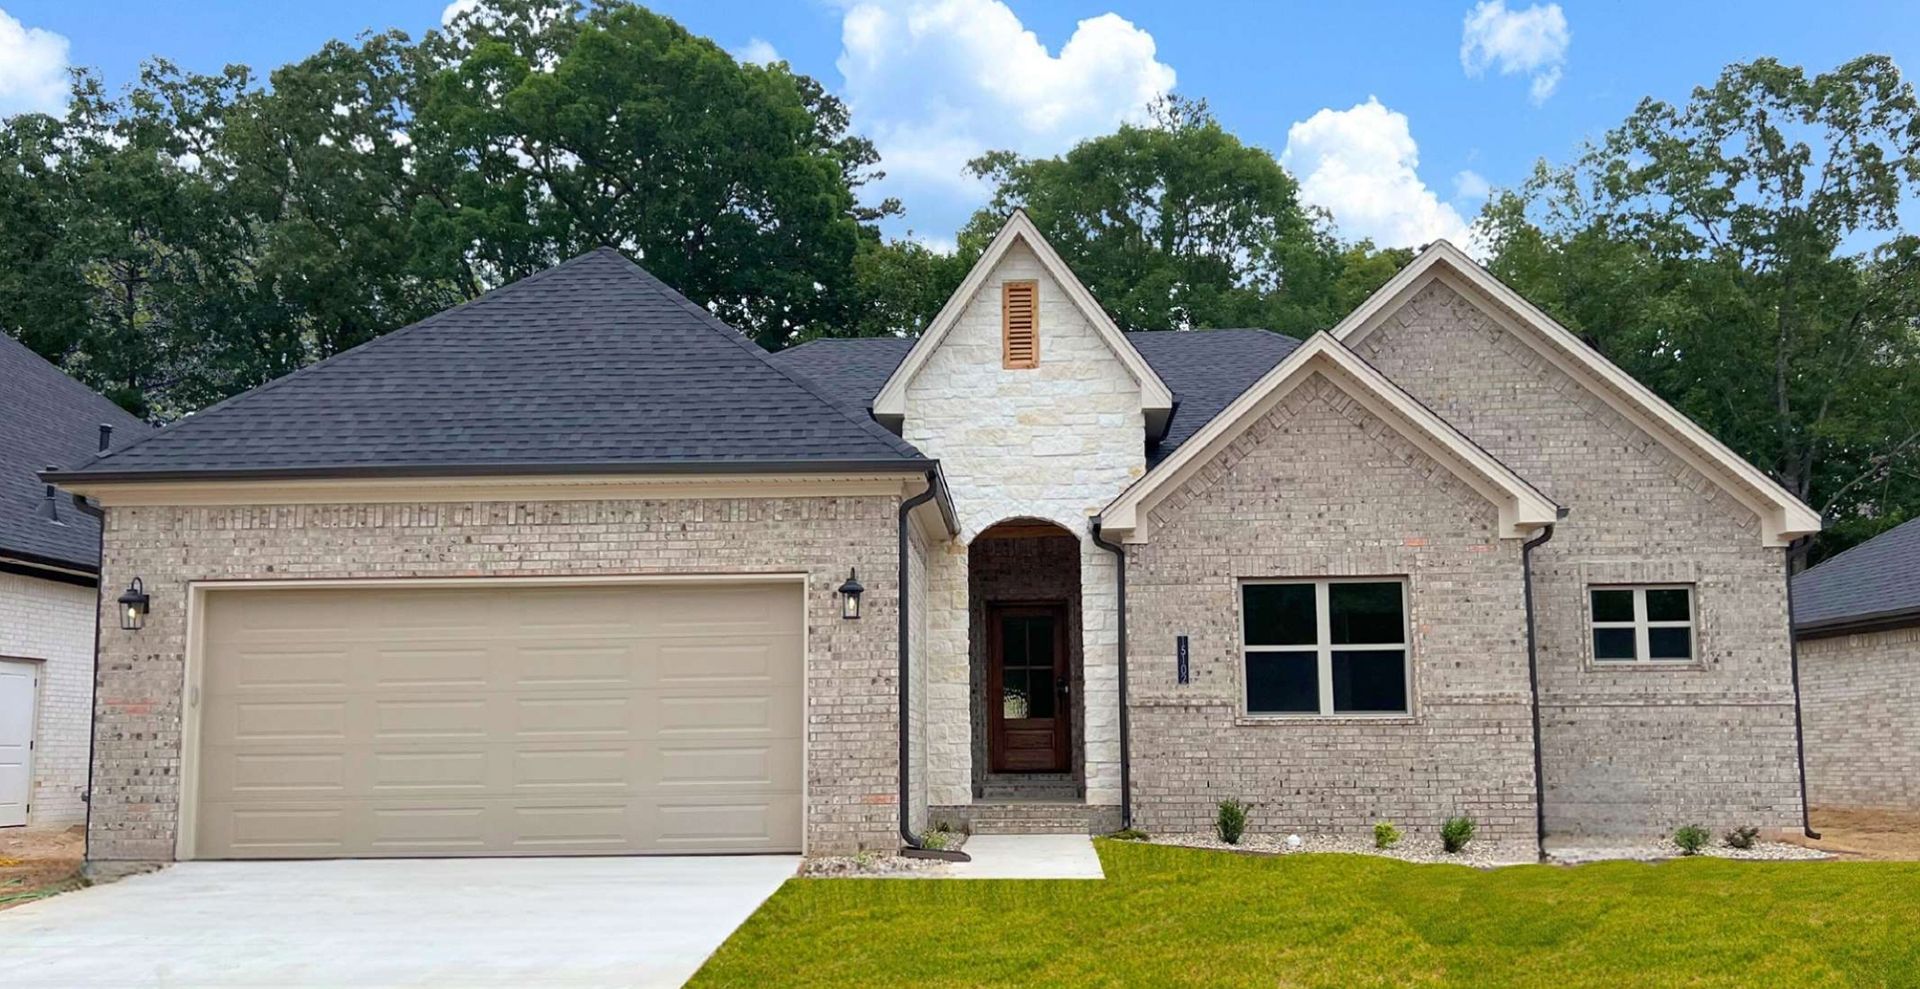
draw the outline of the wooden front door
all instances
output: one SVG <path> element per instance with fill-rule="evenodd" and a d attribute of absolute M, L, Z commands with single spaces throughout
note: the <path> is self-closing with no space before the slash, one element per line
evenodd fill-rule
<path fill-rule="evenodd" d="M 1070 769 L 1069 670 L 1065 633 L 1066 609 L 1062 604 L 989 605 L 988 695 L 990 764 L 994 772 L 1065 772 Z"/>

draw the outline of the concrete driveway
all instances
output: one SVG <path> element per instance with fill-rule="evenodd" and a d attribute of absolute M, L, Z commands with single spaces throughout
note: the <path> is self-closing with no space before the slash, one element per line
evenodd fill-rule
<path fill-rule="evenodd" d="M 193 862 L 0 912 L 0 985 L 15 989 L 45 986 L 678 986 L 796 869 L 796 856 L 754 856 L 284 862 Z"/>

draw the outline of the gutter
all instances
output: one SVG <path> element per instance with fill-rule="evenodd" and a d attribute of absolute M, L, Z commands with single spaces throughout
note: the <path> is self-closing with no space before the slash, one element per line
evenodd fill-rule
<path fill-rule="evenodd" d="M 1899 609 L 1847 617 L 1799 623 L 1792 626 L 1795 639 L 1815 639 L 1893 630 L 1920 625 L 1920 607 Z"/>
<path fill-rule="evenodd" d="M 62 485 L 149 482 L 205 482 L 264 480 L 492 477 L 601 475 L 606 476 L 658 475 L 810 474 L 926 472 L 938 470 L 937 460 L 904 457 L 896 459 L 706 460 L 640 460 L 596 462 L 351 465 L 301 465 L 261 468 L 42 471 L 39 476 L 44 482 Z"/>
<path fill-rule="evenodd" d="M 909 531 L 911 511 L 945 493 L 944 485 L 937 469 L 927 472 L 927 490 L 902 501 L 898 511 L 897 547 L 898 649 L 898 699 L 897 703 L 898 733 L 897 791 L 898 795 L 898 831 L 903 843 L 900 853 L 903 857 L 959 862 L 972 861 L 964 851 L 928 849 L 912 829 L 910 819 L 911 806 L 909 765 L 911 741 L 910 736 L 910 560 Z M 947 500 L 943 497 L 940 502 L 944 517 L 951 521 L 952 515 Z"/>
<path fill-rule="evenodd" d="M 1533 742 L 1532 753 L 1535 778 L 1536 828 L 1536 844 L 1542 861 L 1546 858 L 1545 842 L 1547 837 L 1542 742 L 1542 724 L 1539 681 L 1536 613 L 1531 564 L 1533 551 L 1550 540 L 1554 533 L 1554 524 L 1547 524 L 1538 536 L 1524 543 L 1522 549 L 1523 590 Z"/>
<path fill-rule="evenodd" d="M 1807 780 L 1805 754 L 1798 638 L 1792 626 L 1793 600 L 1792 545 L 1783 554 L 1783 574 L 1785 582 L 1789 640 L 1791 678 L 1794 700 L 1796 753 L 1799 774 L 1799 789 L 1802 807 L 1802 829 L 1805 837 L 1818 841 L 1822 836 L 1812 828 L 1807 793 Z"/>
<path fill-rule="evenodd" d="M 1092 520 L 1091 539 L 1096 546 L 1114 555 L 1117 569 L 1117 647 L 1118 715 L 1122 809 L 1121 830 L 1133 828 L 1130 768 L 1130 738 L 1128 705 L 1127 644 L 1127 605 L 1126 582 L 1127 570 L 1124 550 L 1120 545 L 1105 541 L 1102 537 L 1100 520 L 1097 516 Z"/>

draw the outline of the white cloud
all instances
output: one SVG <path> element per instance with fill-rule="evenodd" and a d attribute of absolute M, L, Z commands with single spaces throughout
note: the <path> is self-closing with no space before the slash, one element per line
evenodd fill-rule
<path fill-rule="evenodd" d="M 772 43 L 758 37 L 753 37 L 744 45 L 731 53 L 740 63 L 767 65 L 784 60 Z"/>
<path fill-rule="evenodd" d="M 1460 53 L 1461 64 L 1469 76 L 1478 77 L 1491 65 L 1502 75 L 1526 74 L 1531 77 L 1530 96 L 1535 104 L 1543 103 L 1554 91 L 1561 77 L 1571 36 L 1564 13 L 1558 3 L 1531 6 L 1523 10 L 1509 10 L 1503 0 L 1483 0 L 1465 15 Z"/>
<path fill-rule="evenodd" d="M 1490 182 L 1474 170 L 1462 170 L 1454 176 L 1455 199 L 1474 201 L 1487 199 L 1491 191 Z"/>
<path fill-rule="evenodd" d="M 916 221 L 934 229 L 958 228 L 983 192 L 963 171 L 966 161 L 989 149 L 1010 149 L 1026 155 L 1057 154 L 1079 140 L 1106 133 L 1124 121 L 1143 119 L 1146 106 L 1175 85 L 1175 70 L 1158 60 L 1153 36 L 1112 12 L 1080 21 L 1071 37 L 1053 54 L 1001 0 L 853 0 L 844 7 L 839 67 L 856 125 L 876 142 L 888 178 L 876 192 L 911 199 Z"/>
<path fill-rule="evenodd" d="M 481 0 L 453 0 L 443 8 L 441 16 L 441 23 L 443 27 L 451 27 L 455 21 L 463 14 L 478 10 L 481 6 Z"/>
<path fill-rule="evenodd" d="M 1299 181 L 1302 200 L 1328 209 L 1341 233 L 1348 238 L 1370 238 L 1377 246 L 1416 246 L 1443 237 L 1470 251 L 1475 241 L 1469 224 L 1453 206 L 1443 201 L 1417 176 L 1418 150 L 1405 115 L 1388 109 L 1372 97 L 1348 110 L 1321 109 L 1306 120 L 1292 124 L 1280 161 Z"/>
<path fill-rule="evenodd" d="M 29 28 L 0 8 L 0 118 L 26 112 L 60 113 L 65 106 L 69 92 L 68 67 L 69 40 L 62 35 L 39 28 Z"/>

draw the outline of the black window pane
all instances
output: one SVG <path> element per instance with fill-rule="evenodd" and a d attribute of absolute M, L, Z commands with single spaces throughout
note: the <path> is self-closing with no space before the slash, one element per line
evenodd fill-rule
<path fill-rule="evenodd" d="M 1629 622 L 1634 620 L 1633 595 L 1632 590 L 1609 589 L 1605 590 L 1595 589 L 1591 593 L 1593 620 L 1599 622 Z"/>
<path fill-rule="evenodd" d="M 1247 662 L 1248 710 L 1252 713 L 1317 713 L 1319 709 L 1316 657 L 1311 653 L 1248 653 Z"/>
<path fill-rule="evenodd" d="M 1027 619 L 1027 639 L 1026 664 L 1032 667 L 1050 669 L 1055 665 L 1054 647 L 1056 643 L 1053 619 L 1045 615 Z"/>
<path fill-rule="evenodd" d="M 1020 616 L 1009 616 L 1002 619 L 1002 667 L 1020 667 L 1027 665 L 1027 631 L 1028 619 Z"/>
<path fill-rule="evenodd" d="M 1597 628 L 1593 630 L 1595 659 L 1601 661 L 1633 660 L 1635 656 L 1635 634 L 1632 628 Z"/>
<path fill-rule="evenodd" d="M 1333 583 L 1329 587 L 1330 631 L 1332 644 L 1400 643 L 1404 641 L 1405 627 L 1401 606 L 1401 585 L 1396 582 L 1370 582 L 1366 583 Z"/>
<path fill-rule="evenodd" d="M 1316 642 L 1315 589 L 1311 584 L 1249 584 L 1243 586 L 1243 601 L 1248 645 L 1311 645 Z"/>
<path fill-rule="evenodd" d="M 1691 660 L 1691 630 L 1687 628 L 1653 628 L 1648 630 L 1650 658 L 1658 660 Z"/>
<path fill-rule="evenodd" d="M 1336 651 L 1332 653 L 1332 679 L 1334 712 L 1339 713 L 1357 713 L 1406 712 L 1407 704 L 1404 653 L 1399 650 L 1374 650 L 1370 651 Z"/>
<path fill-rule="evenodd" d="M 1650 589 L 1646 591 L 1648 616 L 1649 621 L 1690 621 L 1689 592 L 1685 588 L 1671 588 L 1669 589 Z"/>

